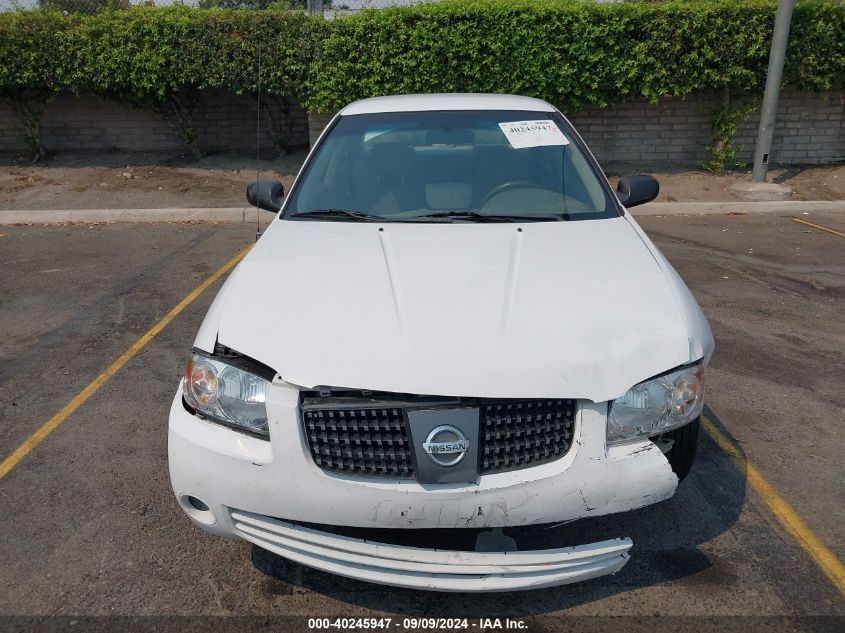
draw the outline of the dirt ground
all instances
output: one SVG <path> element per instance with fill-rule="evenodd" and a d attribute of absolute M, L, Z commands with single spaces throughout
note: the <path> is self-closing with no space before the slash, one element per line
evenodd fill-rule
<path fill-rule="evenodd" d="M 53 156 L 37 164 L 0 159 L 0 210 L 144 208 L 237 207 L 243 204 L 246 185 L 260 173 L 261 177 L 279 178 L 286 188 L 290 186 L 306 154 L 302 152 L 258 162 L 253 158 L 221 154 L 197 158 L 173 154 L 112 152 L 108 153 L 66 153 Z M 750 179 L 748 170 L 716 175 L 692 169 L 679 168 L 650 170 L 644 165 L 609 164 L 605 168 L 609 176 L 645 172 L 654 174 L 661 183 L 660 201 L 735 201 L 743 199 L 729 189 L 733 182 Z M 845 165 L 770 169 L 771 180 L 794 188 L 794 200 L 845 200 Z"/>
<path fill-rule="evenodd" d="M 235 207 L 245 204 L 246 185 L 256 178 L 256 159 L 239 156 L 217 154 L 198 159 L 171 154 L 114 152 L 94 154 L 64 154 L 53 156 L 38 164 L 0 160 L 0 209 L 15 210 L 65 209 Z M 258 164 L 260 177 L 280 179 L 287 190 L 305 157 L 304 151 L 270 160 L 263 160 Z"/>
<path fill-rule="evenodd" d="M 658 201 L 665 202 L 684 201 L 682 202 L 740 201 L 746 199 L 730 189 L 733 183 L 751 180 L 751 169 L 715 174 L 689 168 L 677 168 L 649 170 L 642 165 L 608 164 L 603 167 L 613 183 L 615 176 L 636 173 L 649 173 L 655 176 L 660 183 L 661 191 Z M 845 164 L 821 166 L 796 166 L 785 168 L 773 168 L 769 170 L 769 181 L 788 186 L 793 190 L 792 200 L 845 200 Z"/>

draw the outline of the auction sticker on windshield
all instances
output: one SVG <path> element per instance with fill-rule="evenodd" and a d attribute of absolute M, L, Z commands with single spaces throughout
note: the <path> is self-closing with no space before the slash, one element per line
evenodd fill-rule
<path fill-rule="evenodd" d="M 498 124 L 511 146 L 516 149 L 543 146 L 553 146 L 568 145 L 569 142 L 562 132 L 552 120 L 530 120 L 500 123 Z"/>

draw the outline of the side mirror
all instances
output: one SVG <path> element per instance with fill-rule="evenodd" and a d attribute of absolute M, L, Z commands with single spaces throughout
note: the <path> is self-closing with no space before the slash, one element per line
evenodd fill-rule
<path fill-rule="evenodd" d="M 284 189 L 282 184 L 278 181 L 266 179 L 262 179 L 250 183 L 247 188 L 246 197 L 249 204 L 268 211 L 278 213 L 281 208 L 284 197 Z"/>
<path fill-rule="evenodd" d="M 624 206 L 628 208 L 650 202 L 658 196 L 659 192 L 659 184 L 657 180 L 650 175 L 636 175 L 621 177 L 617 186 L 617 196 L 619 200 Z"/>

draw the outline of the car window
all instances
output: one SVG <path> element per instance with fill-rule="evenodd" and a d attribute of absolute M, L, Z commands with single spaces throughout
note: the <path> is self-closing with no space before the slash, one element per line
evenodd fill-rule
<path fill-rule="evenodd" d="M 285 217 L 322 210 L 344 210 L 397 221 L 456 213 L 560 219 L 583 219 L 616 216 L 616 212 L 594 168 L 561 119 L 553 113 L 517 111 L 443 111 L 366 114 L 341 117 L 325 137 L 287 201 Z"/>

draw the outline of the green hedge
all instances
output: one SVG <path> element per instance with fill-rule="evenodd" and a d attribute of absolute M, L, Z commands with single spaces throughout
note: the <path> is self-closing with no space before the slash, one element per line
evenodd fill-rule
<path fill-rule="evenodd" d="M 311 110 L 333 110 L 359 97 L 394 93 L 445 91 L 510 92 L 538 96 L 564 107 L 607 104 L 637 97 L 655 98 L 715 89 L 759 92 L 764 79 L 775 4 L 759 1 L 600 4 L 559 0 L 456 0 L 368 12 L 330 21 L 307 17 L 300 12 L 138 7 L 87 16 L 64 15 L 50 10 L 0 13 L 0 94 L 23 89 L 130 94 L 140 97 L 159 96 L 183 87 L 228 89 L 238 93 L 255 91 L 258 45 L 263 55 L 262 83 L 270 93 L 305 98 Z M 795 87 L 822 90 L 841 85 L 845 76 L 845 8 L 839 0 L 803 0 L 795 8 L 785 81 Z"/>
<path fill-rule="evenodd" d="M 66 16 L 61 13 L 52 11 L 0 12 L 0 95 L 7 95 L 26 89 L 38 91 L 57 92 L 71 88 L 70 83 L 65 75 L 70 65 L 65 59 L 62 40 L 79 25 L 79 20 L 74 16 Z"/>
<path fill-rule="evenodd" d="M 334 110 L 352 99 L 381 94 L 444 91 L 507 92 L 540 97 L 562 107 L 576 107 L 588 104 L 605 105 L 630 98 L 686 95 L 697 91 L 729 88 L 738 91 L 762 91 L 775 12 L 773 2 L 747 1 L 598 4 L 557 1 L 533 2 L 526 0 L 474 0 L 370 12 L 333 24 L 313 70 L 308 105 L 319 110 Z M 800 88 L 827 89 L 845 79 L 845 11 L 841 2 L 804 2 L 796 5 L 785 82 Z"/>
<path fill-rule="evenodd" d="M 221 88 L 239 93 L 256 91 L 256 73 L 259 50 L 263 56 L 262 86 L 273 94 L 300 96 L 326 25 L 325 21 L 308 18 L 301 12 L 200 10 L 177 6 L 164 8 L 138 7 L 86 16 L 65 15 L 50 11 L 31 11 L 0 14 L 0 93 L 21 89 L 49 89 L 59 91 L 110 93 L 131 95 L 141 98 L 161 96 L 182 87 L 205 89 Z"/>
<path fill-rule="evenodd" d="M 444 91 L 506 92 L 538 96 L 566 109 L 587 105 L 605 105 L 629 99 L 684 95 L 707 90 L 726 90 L 736 94 L 761 94 L 775 9 L 773 0 L 597 3 L 560 0 L 450 0 L 445 2 L 369 11 L 331 21 L 273 7 L 267 10 L 206 10 L 183 7 L 134 7 L 85 16 L 43 10 L 0 13 L 0 96 L 21 106 L 25 101 L 45 100 L 61 92 L 91 92 L 159 108 L 180 127 L 190 126 L 191 105 L 203 90 L 219 89 L 255 94 L 259 48 L 262 56 L 262 87 L 271 94 L 301 98 L 310 111 L 332 111 L 357 98 L 385 94 Z M 794 13 L 784 82 L 796 88 L 822 90 L 841 87 L 845 81 L 845 7 L 841 0 L 798 0 Z"/>

